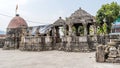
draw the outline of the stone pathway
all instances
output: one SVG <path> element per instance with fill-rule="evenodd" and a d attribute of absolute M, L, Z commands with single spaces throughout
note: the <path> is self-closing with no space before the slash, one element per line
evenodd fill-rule
<path fill-rule="evenodd" d="M 71 52 L 55 51 L 51 51 L 35 52 L 27 52 L 16 50 L 4 50 L 0 49 L 0 68 L 120 68 L 120 64 L 104 63 L 96 63 L 95 60 L 95 52 L 89 53 L 81 53 L 77 52 L 79 53 Z"/>

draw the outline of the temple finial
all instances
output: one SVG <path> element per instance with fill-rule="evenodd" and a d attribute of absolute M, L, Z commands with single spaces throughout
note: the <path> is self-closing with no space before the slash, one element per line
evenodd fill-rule
<path fill-rule="evenodd" d="M 83 9 L 81 7 L 78 9 Z"/>
<path fill-rule="evenodd" d="M 17 14 L 18 10 L 18 4 L 16 5 L 15 16 Z"/>
<path fill-rule="evenodd" d="M 59 19 L 62 19 L 62 17 L 59 17 Z"/>

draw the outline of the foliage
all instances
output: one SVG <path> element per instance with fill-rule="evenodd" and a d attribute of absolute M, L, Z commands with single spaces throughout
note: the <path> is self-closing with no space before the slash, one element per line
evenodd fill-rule
<path fill-rule="evenodd" d="M 61 29 L 61 30 L 65 35 L 65 30 L 62 26 Z"/>
<path fill-rule="evenodd" d="M 94 31 L 94 30 L 93 26 L 90 26 L 90 35 L 93 35 Z"/>
<path fill-rule="evenodd" d="M 99 34 L 99 35 L 103 33 L 103 28 L 99 26 L 98 26 L 97 30 L 97 34 Z"/>
<path fill-rule="evenodd" d="M 103 33 L 106 34 L 107 34 L 107 24 L 105 22 L 103 25 Z"/>
<path fill-rule="evenodd" d="M 98 27 L 97 32 L 99 34 L 103 34 L 101 35 L 105 34 L 103 35 L 107 34 L 107 24 L 105 22 L 102 26 Z"/>
<path fill-rule="evenodd" d="M 79 31 L 80 35 L 83 35 L 84 33 L 84 27 L 83 26 L 79 26 L 78 29 L 78 33 Z"/>
<path fill-rule="evenodd" d="M 104 18 L 106 21 L 105 22 L 107 25 L 107 33 L 110 33 L 111 28 L 111 24 L 118 18 L 120 10 L 120 5 L 119 5 L 115 2 L 111 2 L 113 3 L 102 5 L 102 6 L 98 11 L 96 17 L 96 21 L 100 28 L 101 29 L 102 29 L 101 26 L 103 25 L 104 21 L 103 22 Z"/>
<path fill-rule="evenodd" d="M 72 32 L 76 33 L 76 30 L 75 26 L 72 26 Z"/>

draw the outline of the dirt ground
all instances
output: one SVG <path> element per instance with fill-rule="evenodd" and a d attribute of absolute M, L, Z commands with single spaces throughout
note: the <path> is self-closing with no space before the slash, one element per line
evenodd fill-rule
<path fill-rule="evenodd" d="M 120 68 L 120 64 L 106 63 L 96 63 L 95 60 L 95 52 L 89 53 L 77 53 L 71 52 L 55 51 L 51 51 L 35 52 L 28 52 L 16 50 L 4 50 L 0 49 L 0 68 Z"/>

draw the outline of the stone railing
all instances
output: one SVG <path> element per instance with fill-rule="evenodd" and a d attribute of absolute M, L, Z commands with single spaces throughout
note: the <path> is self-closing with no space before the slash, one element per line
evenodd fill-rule
<path fill-rule="evenodd" d="M 34 51 L 39 51 L 48 50 L 52 50 L 53 37 L 45 36 L 35 37 L 37 36 L 27 36 L 23 38 L 25 39 L 21 42 L 20 46 L 20 50 Z"/>
<path fill-rule="evenodd" d="M 106 43 L 110 41 L 110 37 L 107 35 L 100 35 L 102 36 L 98 35 L 97 36 L 97 43 L 99 44 L 103 44 L 103 45 L 108 44 Z"/>
<path fill-rule="evenodd" d="M 57 45 L 57 50 L 61 50 L 75 52 L 88 52 L 94 50 L 95 50 L 96 46 L 94 46 L 94 42 L 95 43 L 93 38 L 95 37 L 88 36 L 90 37 L 86 36 L 81 36 L 83 37 L 77 36 L 67 36 L 62 38 L 62 42 L 58 43 L 57 43 L 56 47 Z M 59 45 L 58 46 L 58 44 L 59 44 Z"/>
<path fill-rule="evenodd" d="M 0 47 L 1 49 L 4 45 L 5 39 L 0 39 Z"/>
<path fill-rule="evenodd" d="M 60 38 L 58 38 L 50 36 L 38 36 L 40 37 L 32 36 L 25 36 L 27 37 L 23 37 L 20 47 L 20 50 L 34 51 L 38 51 L 51 50 L 60 50 L 64 51 L 77 52 L 88 52 L 93 50 L 94 48 L 95 50 L 94 42 L 95 44 L 94 40 L 94 37 L 90 36 L 81 36 L 83 37 L 77 36 L 68 36 Z M 56 40 L 60 40 L 61 41 L 56 41 Z"/>

